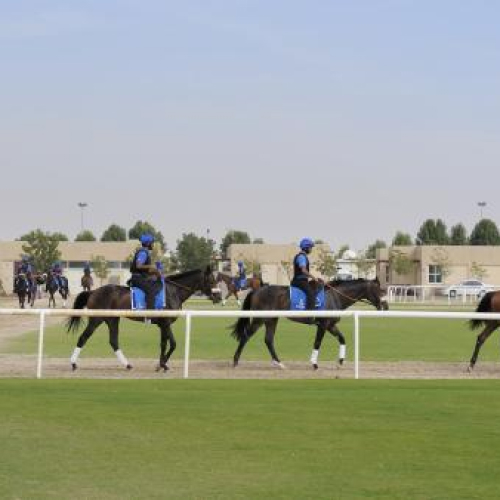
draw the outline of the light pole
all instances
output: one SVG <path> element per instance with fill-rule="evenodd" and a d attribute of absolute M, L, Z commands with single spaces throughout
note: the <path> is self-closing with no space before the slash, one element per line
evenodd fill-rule
<path fill-rule="evenodd" d="M 485 208 L 487 204 L 485 201 L 482 201 L 477 203 L 477 204 L 480 208 L 480 218 L 483 219 L 483 208 Z"/>
<path fill-rule="evenodd" d="M 81 230 L 83 233 L 84 229 L 84 209 L 89 205 L 85 202 L 80 202 L 78 203 L 78 207 L 80 207 L 81 211 Z"/>

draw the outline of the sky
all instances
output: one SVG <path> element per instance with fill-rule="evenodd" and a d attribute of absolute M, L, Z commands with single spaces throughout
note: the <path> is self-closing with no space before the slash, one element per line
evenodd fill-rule
<path fill-rule="evenodd" d="M 426 218 L 442 218 L 449 227 L 460 222 L 470 231 L 481 216 L 478 202 L 487 202 L 482 214 L 500 224 L 500 1 L 457 2 L 453 0 L 273 0 L 187 0 L 183 2 L 155 0 L 2 0 L 0 7 L 0 240 L 11 240 L 35 228 L 66 233 L 72 239 L 81 229 L 80 201 L 89 204 L 83 211 L 83 226 L 99 236 L 112 222 L 129 229 L 137 220 L 148 220 L 163 233 L 170 249 L 184 233 L 208 234 L 219 242 L 228 229 L 244 230 L 271 243 L 292 243 L 306 236 L 327 241 L 335 249 L 344 244 L 361 250 L 379 238 L 389 243 L 398 230 L 414 235 Z"/>

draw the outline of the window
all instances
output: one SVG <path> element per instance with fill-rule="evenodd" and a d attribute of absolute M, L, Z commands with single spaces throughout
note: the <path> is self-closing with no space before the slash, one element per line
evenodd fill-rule
<path fill-rule="evenodd" d="M 429 265 L 429 269 L 428 278 L 429 283 L 442 283 L 442 270 L 440 265 Z"/>

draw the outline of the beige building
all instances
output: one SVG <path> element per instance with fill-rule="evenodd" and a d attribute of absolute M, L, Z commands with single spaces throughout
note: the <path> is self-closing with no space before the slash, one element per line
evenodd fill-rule
<path fill-rule="evenodd" d="M 405 284 L 412 285 L 451 285 L 470 278 L 475 278 L 493 285 L 500 284 L 500 246 L 406 246 L 377 249 L 377 273 L 382 284 L 389 285 Z"/>
<path fill-rule="evenodd" d="M 104 257 L 108 263 L 109 275 L 102 283 L 125 284 L 126 280 L 130 277 L 128 259 L 138 246 L 138 241 L 132 240 L 124 242 L 60 242 L 58 248 L 61 253 L 60 261 L 64 268 L 64 273 L 69 282 L 70 292 L 74 294 L 81 290 L 81 279 L 85 262 L 89 261 L 98 256 Z M 22 248 L 24 242 L 16 241 L 14 242 L 0 242 L 0 278 L 7 293 L 11 293 L 13 286 L 13 280 L 16 267 L 25 253 Z M 100 286 L 100 279 L 94 275 L 95 286 Z"/>
<path fill-rule="evenodd" d="M 231 244 L 227 252 L 230 262 L 230 271 L 233 276 L 237 271 L 237 263 L 240 259 L 245 262 L 247 266 L 247 274 L 251 275 L 253 271 L 252 267 L 253 263 L 260 265 L 263 281 L 267 283 L 282 285 L 289 285 L 293 272 L 292 262 L 299 249 L 296 245 L 290 244 Z M 315 245 L 310 256 L 310 261 L 313 274 L 320 275 L 315 266 L 321 251 L 331 252 L 329 246 L 325 244 Z"/>

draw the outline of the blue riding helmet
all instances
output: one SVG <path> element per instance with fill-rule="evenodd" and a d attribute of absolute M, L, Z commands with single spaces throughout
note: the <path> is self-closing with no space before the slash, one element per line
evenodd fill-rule
<path fill-rule="evenodd" d="M 300 242 L 300 244 L 299 245 L 302 250 L 305 250 L 314 247 L 314 242 L 309 238 L 303 238 Z"/>
<path fill-rule="evenodd" d="M 239 265 L 237 266 L 241 266 L 239 267 L 243 266 L 244 262 L 243 264 L 243 261 L 239 260 L 237 264 Z"/>
<path fill-rule="evenodd" d="M 152 244 L 154 242 L 154 238 L 153 235 L 146 233 L 147 234 L 142 234 L 140 238 L 140 242 L 144 245 Z"/>

